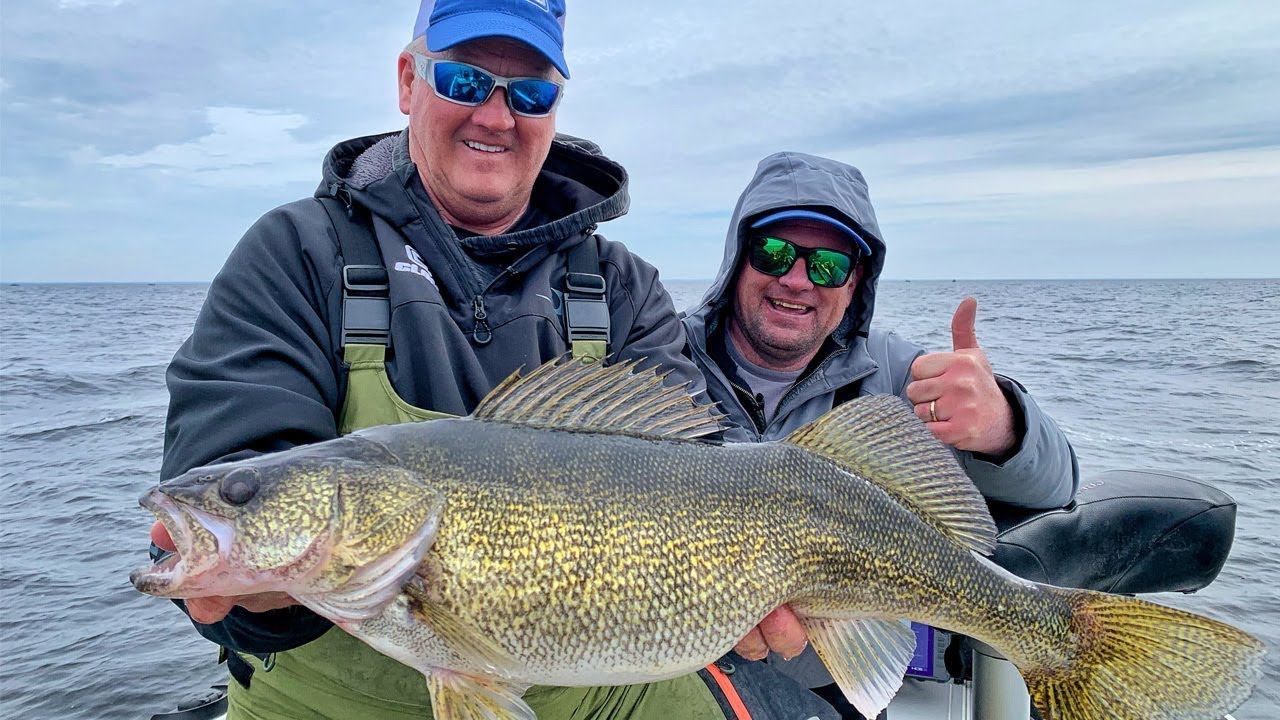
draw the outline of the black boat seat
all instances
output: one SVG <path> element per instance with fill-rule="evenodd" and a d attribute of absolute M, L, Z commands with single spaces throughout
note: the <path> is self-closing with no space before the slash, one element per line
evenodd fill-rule
<path fill-rule="evenodd" d="M 1219 573 L 1228 556 L 1234 537 L 1236 502 L 1226 493 L 1188 477 L 1166 472 L 1142 470 L 1107 471 L 1082 482 L 1074 502 L 1066 508 L 1033 513 L 993 504 L 992 511 L 999 531 L 997 548 L 992 558 L 999 565 L 1024 578 L 1063 587 L 1082 588 L 1124 594 L 1176 591 L 1192 592 L 1207 586 Z"/>

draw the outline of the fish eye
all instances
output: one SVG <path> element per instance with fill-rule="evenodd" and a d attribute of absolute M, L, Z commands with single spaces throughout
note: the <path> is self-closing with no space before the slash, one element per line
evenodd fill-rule
<path fill-rule="evenodd" d="M 232 505 L 243 505 L 250 501 L 258 492 L 260 487 L 258 474 L 255 470 L 248 468 L 239 468 L 226 475 L 222 480 L 219 490 L 223 500 Z"/>

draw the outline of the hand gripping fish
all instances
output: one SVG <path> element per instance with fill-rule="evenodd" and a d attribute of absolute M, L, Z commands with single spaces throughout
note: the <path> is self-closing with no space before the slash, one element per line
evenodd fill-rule
<path fill-rule="evenodd" d="M 283 591 L 377 650 L 424 673 L 437 720 L 480 718 L 535 720 L 521 695 L 530 685 L 595 686 L 655 681 L 693 672 L 720 657 L 772 610 L 786 603 L 801 617 L 811 642 L 852 705 L 874 718 L 898 690 L 914 647 L 914 635 L 899 619 L 910 619 L 977 638 L 1005 654 L 1022 672 L 1034 703 L 1046 720 L 1163 720 L 1219 717 L 1245 700 L 1260 676 L 1265 650 L 1259 640 L 1220 622 L 1134 598 L 1034 584 L 1003 573 L 978 556 L 993 550 L 996 530 L 980 495 L 952 457 L 896 396 L 868 396 L 846 403 L 780 442 L 724 445 L 695 440 L 720 428 L 716 414 L 650 371 L 569 361 L 514 375 L 493 391 L 470 417 L 385 426 L 261 457 L 195 469 L 148 492 L 140 502 L 159 517 L 179 548 L 179 557 L 135 570 L 130 578 L 139 591 L 171 598 Z"/>

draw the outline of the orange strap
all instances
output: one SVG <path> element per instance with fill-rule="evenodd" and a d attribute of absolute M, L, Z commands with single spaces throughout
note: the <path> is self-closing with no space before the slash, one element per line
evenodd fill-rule
<path fill-rule="evenodd" d="M 735 714 L 736 720 L 751 720 L 751 715 L 730 680 L 720 668 L 714 664 L 707 665 L 706 669 L 715 681 L 725 696 Z"/>

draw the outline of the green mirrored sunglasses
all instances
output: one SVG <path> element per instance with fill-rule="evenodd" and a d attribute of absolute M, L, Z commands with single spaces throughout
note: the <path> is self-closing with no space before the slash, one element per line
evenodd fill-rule
<path fill-rule="evenodd" d="M 860 256 L 826 248 L 804 248 L 784 239 L 768 236 L 763 236 L 752 239 L 749 250 L 749 262 L 752 268 L 767 275 L 778 277 L 785 275 L 801 257 L 805 259 L 808 279 L 818 287 L 837 288 L 847 283 Z"/>

